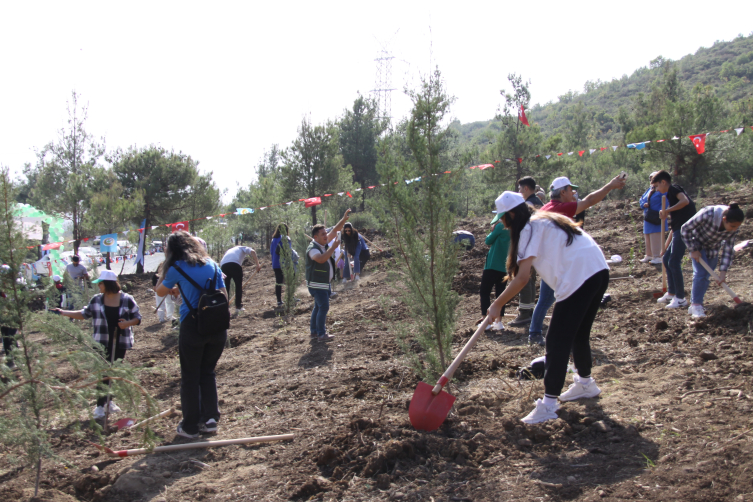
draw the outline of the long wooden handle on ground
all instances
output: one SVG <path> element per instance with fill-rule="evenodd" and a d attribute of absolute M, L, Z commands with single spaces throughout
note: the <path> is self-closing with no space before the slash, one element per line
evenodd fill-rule
<path fill-rule="evenodd" d="M 486 326 L 493 320 L 487 315 L 479 326 L 476 331 L 440 378 L 436 385 L 432 390 L 432 395 L 437 395 L 449 381 L 470 350 L 474 347 L 480 335 L 485 331 Z"/>
<path fill-rule="evenodd" d="M 722 282 L 720 278 L 713 269 L 712 270 L 702 257 L 698 261 L 707 271 L 713 279 L 720 283 L 724 289 L 733 300 L 738 304 L 742 303 L 742 301 L 737 294 L 733 292 L 725 282 Z"/>
<path fill-rule="evenodd" d="M 152 449 L 145 448 L 115 451 L 109 448 L 94 443 L 90 443 L 112 457 L 118 457 L 122 458 L 137 455 L 163 452 L 216 447 L 230 445 L 269 442 L 287 440 L 291 440 L 295 438 L 295 434 L 285 434 L 281 435 L 277 435 L 256 437 L 242 438 L 230 440 L 205 441 L 183 444 L 156 447 Z"/>
<path fill-rule="evenodd" d="M 666 218 L 664 219 L 660 219 L 661 225 L 662 256 L 663 257 L 666 252 L 665 230 L 666 224 Z M 663 259 L 662 258 L 662 286 L 663 292 L 667 292 L 667 283 L 666 266 L 665 268 Z M 666 210 L 665 209 L 666 203 L 666 195 L 662 195 L 662 211 Z"/>
<path fill-rule="evenodd" d="M 384 252 L 384 250 L 383 250 L 377 246 L 371 241 L 366 238 L 363 234 L 361 234 L 366 242 L 371 245 L 377 249 L 381 252 Z"/>
<path fill-rule="evenodd" d="M 141 427 L 158 419 L 171 415 L 176 412 L 173 407 L 169 409 L 135 424 L 130 427 L 132 429 L 136 429 Z"/>
<path fill-rule="evenodd" d="M 247 286 L 251 280 L 258 271 L 259 270 L 254 270 L 247 280 L 243 282 L 241 286 L 241 290 L 245 289 L 246 284 Z M 234 293 L 230 295 L 228 299 L 228 304 L 234 298 L 235 292 L 235 291 L 232 292 Z"/>

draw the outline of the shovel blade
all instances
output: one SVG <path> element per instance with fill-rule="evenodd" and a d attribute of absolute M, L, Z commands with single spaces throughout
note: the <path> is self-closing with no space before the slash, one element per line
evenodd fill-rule
<path fill-rule="evenodd" d="M 113 425 L 119 430 L 126 428 L 129 428 L 136 423 L 136 420 L 132 418 L 123 418 L 114 423 Z"/>
<path fill-rule="evenodd" d="M 411 423 L 415 429 L 431 432 L 439 428 L 447 416 L 456 398 L 446 392 L 442 391 L 436 395 L 432 394 L 433 386 L 420 381 L 410 402 L 409 412 L 409 416 Z"/>

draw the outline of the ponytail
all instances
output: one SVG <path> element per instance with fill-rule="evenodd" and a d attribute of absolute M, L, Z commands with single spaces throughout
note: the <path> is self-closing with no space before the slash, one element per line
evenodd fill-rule
<path fill-rule="evenodd" d="M 742 210 L 736 202 L 731 202 L 728 207 L 723 213 L 723 217 L 725 217 L 728 223 L 744 222 L 745 216 Z"/>

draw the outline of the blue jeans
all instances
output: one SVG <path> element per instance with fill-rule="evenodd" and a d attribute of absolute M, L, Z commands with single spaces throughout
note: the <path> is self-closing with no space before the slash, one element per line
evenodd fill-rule
<path fill-rule="evenodd" d="M 691 259 L 691 261 L 693 268 L 693 278 L 691 294 L 691 303 L 702 305 L 705 294 L 709 286 L 710 280 L 710 275 L 706 269 L 699 263 Z M 701 257 L 709 266 L 713 270 L 715 269 L 718 262 L 719 254 L 713 260 L 707 260 L 706 250 L 701 250 Z"/>
<path fill-rule="evenodd" d="M 329 304 L 330 290 L 318 289 L 309 288 L 309 293 L 314 299 L 314 306 L 312 310 L 310 325 L 310 333 L 318 336 L 322 336 L 326 335 L 326 318 L 329 308 Z"/>
<path fill-rule="evenodd" d="M 532 315 L 532 320 L 529 329 L 529 336 L 542 335 L 543 324 L 546 314 L 550 307 L 555 303 L 554 290 L 550 287 L 542 280 L 540 284 L 540 288 L 538 301 Z"/>
<path fill-rule="evenodd" d="M 672 241 L 663 258 L 663 262 L 666 270 L 667 280 L 667 292 L 671 295 L 675 295 L 679 299 L 685 299 L 684 282 L 682 272 L 682 259 L 686 250 L 686 246 L 682 238 L 680 229 L 673 232 Z"/>

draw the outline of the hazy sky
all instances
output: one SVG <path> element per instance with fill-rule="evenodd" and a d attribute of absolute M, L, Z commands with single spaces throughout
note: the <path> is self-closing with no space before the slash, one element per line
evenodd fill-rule
<path fill-rule="evenodd" d="M 233 194 L 237 184 L 246 185 L 254 179 L 254 167 L 270 145 L 289 146 L 304 115 L 317 123 L 339 117 L 358 95 L 375 89 L 376 55 L 384 47 L 393 53 L 392 117 L 406 116 L 411 104 L 401 89 L 416 86 L 420 77 L 438 64 L 450 94 L 457 98 L 451 114 L 462 122 L 490 119 L 495 114 L 508 73 L 515 72 L 531 80 L 532 102 L 544 103 L 571 89 L 581 91 L 586 80 L 620 78 L 659 55 L 674 59 L 753 30 L 753 2 L 554 2 L 390 1 L 368 2 L 120 2 L 5 2 L 0 7 L 0 164 L 17 171 L 34 157 L 34 150 L 55 139 L 66 118 L 66 103 L 74 88 L 89 106 L 88 131 L 105 138 L 108 148 L 155 144 L 185 152 L 200 161 L 200 169 L 213 171 L 218 184 Z"/>

